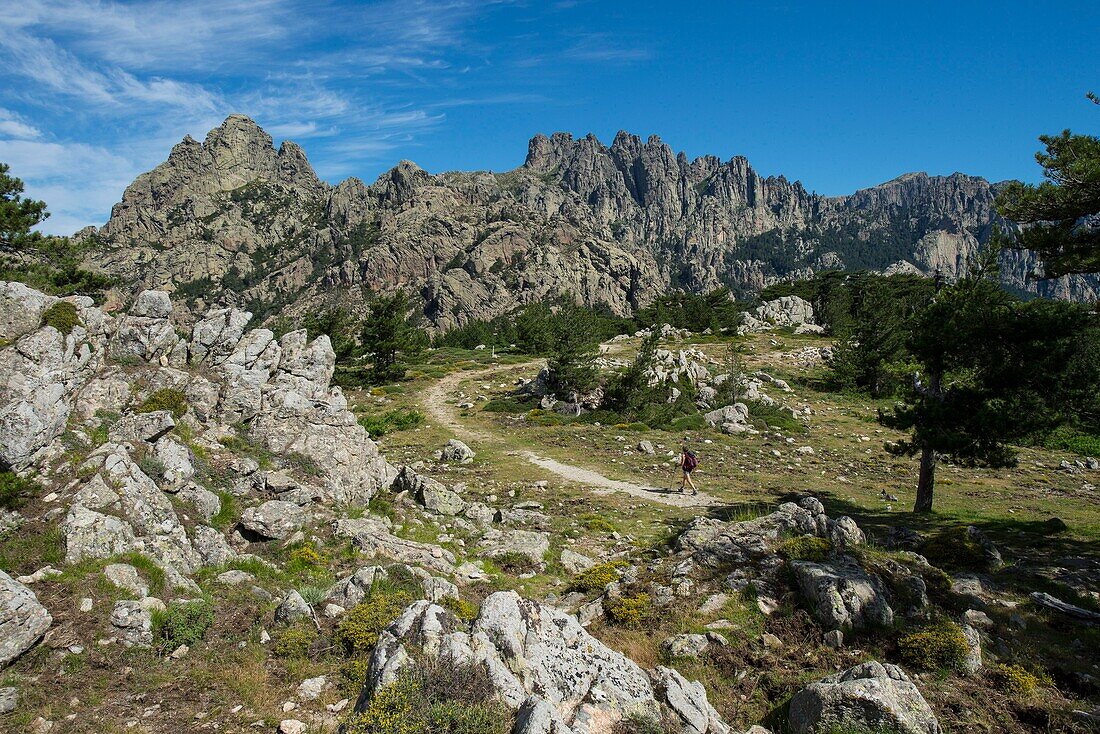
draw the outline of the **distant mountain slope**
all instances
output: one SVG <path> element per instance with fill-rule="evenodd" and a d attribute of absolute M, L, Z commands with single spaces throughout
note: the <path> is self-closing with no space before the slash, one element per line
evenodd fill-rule
<path fill-rule="evenodd" d="M 422 298 L 425 318 L 440 328 L 505 312 L 528 302 L 569 294 L 624 314 L 671 288 L 709 290 L 725 284 L 738 293 L 750 293 L 778 280 L 835 268 L 909 269 L 954 275 L 993 230 L 995 186 L 977 176 L 909 174 L 844 197 L 821 197 L 782 177 L 760 177 L 742 156 L 723 162 L 711 155 L 690 161 L 653 136 L 648 141 L 620 132 L 609 148 L 591 135 L 578 139 L 563 133 L 532 138 L 524 165 L 512 171 L 431 174 L 404 160 L 369 186 L 354 177 L 332 186 L 318 179 L 301 148 L 289 141 L 275 149 L 271 137 L 248 118 L 234 114 L 200 143 L 188 137 L 174 147 L 166 162 L 135 179 L 100 231 L 82 231 L 102 244 L 90 262 L 122 281 L 121 298 L 144 287 L 171 289 L 192 303 L 231 302 L 267 316 L 286 309 L 292 314 L 340 299 L 355 307 L 368 293 L 404 287 Z M 1026 252 L 1004 256 L 1004 280 L 1017 289 L 1063 298 L 1097 298 L 1097 280 L 1079 277 L 1039 283 L 1026 277 L 1038 264 Z"/>

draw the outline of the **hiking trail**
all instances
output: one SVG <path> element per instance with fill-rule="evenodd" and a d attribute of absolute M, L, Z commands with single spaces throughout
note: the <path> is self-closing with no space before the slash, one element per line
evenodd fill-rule
<path fill-rule="evenodd" d="M 660 488 L 609 478 L 594 470 L 562 462 L 539 454 L 529 449 L 508 453 L 518 456 L 548 472 L 568 481 L 587 487 L 597 494 L 625 493 L 640 499 L 678 507 L 704 507 L 720 505 L 721 501 L 701 491 L 698 495 L 684 495 L 666 491 Z M 422 403 L 426 411 L 442 426 L 454 433 L 457 438 L 478 443 L 503 443 L 502 439 L 479 427 L 471 427 L 461 421 L 454 404 L 456 390 L 463 381 L 481 379 L 495 372 L 506 370 L 540 369 L 544 363 L 541 359 L 514 365 L 500 365 L 472 371 L 459 371 L 446 375 L 424 393 Z"/>

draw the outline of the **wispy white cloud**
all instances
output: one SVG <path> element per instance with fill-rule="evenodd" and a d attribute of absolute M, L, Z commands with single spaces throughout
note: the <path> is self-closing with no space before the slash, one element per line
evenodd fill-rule
<path fill-rule="evenodd" d="M 26 181 L 26 196 L 46 201 L 52 214 L 41 227 L 44 232 L 52 234 L 69 234 L 91 223 L 101 223 L 102 214 L 117 201 L 121 192 L 139 172 L 132 161 L 105 148 L 79 143 L 64 143 L 9 139 L 0 141 L 0 160 L 10 164 L 14 173 Z"/>
<path fill-rule="evenodd" d="M 31 140 L 42 137 L 42 133 L 39 129 L 25 121 L 21 116 L 16 113 L 0 107 L 0 137 L 16 139 Z"/>

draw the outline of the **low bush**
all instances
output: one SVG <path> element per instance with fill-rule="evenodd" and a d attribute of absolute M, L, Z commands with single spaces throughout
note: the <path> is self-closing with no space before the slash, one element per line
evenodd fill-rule
<path fill-rule="evenodd" d="M 586 514 L 579 519 L 582 526 L 591 531 L 598 532 L 611 533 L 616 531 L 615 526 L 603 516 L 595 514 Z"/>
<path fill-rule="evenodd" d="M 506 734 L 512 730 L 514 716 L 505 705 L 495 699 L 491 682 L 484 667 L 441 660 L 420 660 L 404 669 L 393 683 L 375 690 L 365 710 L 351 715 L 345 722 L 342 730 L 347 734 L 421 734 L 428 731 L 437 734 Z"/>
<path fill-rule="evenodd" d="M 51 326 L 63 335 L 67 336 L 77 325 L 81 325 L 76 306 L 72 303 L 65 301 L 58 301 L 51 306 L 43 313 L 41 321 L 42 326 Z"/>
<path fill-rule="evenodd" d="M 640 712 L 632 712 L 619 721 L 612 730 L 612 734 L 678 734 L 682 728 L 673 720 L 666 721 L 655 718 L 648 714 Z"/>
<path fill-rule="evenodd" d="M 373 590 L 370 596 L 362 603 L 349 610 L 342 616 L 334 636 L 335 642 L 343 647 L 349 655 L 370 650 L 376 643 L 380 632 L 401 613 L 412 600 L 409 594 L 400 590 L 389 591 Z"/>
<path fill-rule="evenodd" d="M 318 630 L 310 623 L 304 623 L 289 627 L 276 633 L 272 650 L 278 655 L 285 658 L 299 659 L 306 657 L 309 650 L 318 637 Z"/>
<path fill-rule="evenodd" d="M 339 686 L 342 693 L 347 697 L 354 700 L 360 693 L 367 678 L 370 664 L 369 656 L 347 660 L 340 668 L 340 675 L 341 679 Z"/>
<path fill-rule="evenodd" d="M 473 620 L 478 615 L 478 608 L 473 603 L 458 597 L 446 596 L 439 600 L 438 604 L 451 612 L 460 619 L 467 621 Z"/>
<path fill-rule="evenodd" d="M 573 577 L 571 588 L 578 591 L 587 592 L 601 591 L 610 583 L 618 579 L 620 574 L 620 569 L 626 564 L 622 560 L 597 564 L 586 570 L 578 573 Z"/>
<path fill-rule="evenodd" d="M 0 509 L 17 509 L 42 489 L 38 483 L 21 477 L 12 471 L 0 471 Z"/>
<path fill-rule="evenodd" d="M 642 626 L 651 611 L 650 599 L 647 593 L 642 592 L 626 596 L 605 600 L 604 609 L 609 619 L 616 625 L 636 629 Z"/>
<path fill-rule="evenodd" d="M 189 406 L 185 394 L 180 390 L 172 388 L 161 388 L 150 394 L 138 407 L 136 412 L 146 413 L 164 410 L 170 411 L 174 418 L 180 418 L 185 414 Z"/>
<path fill-rule="evenodd" d="M 162 651 L 171 651 L 182 645 L 192 646 L 201 640 L 214 621 L 214 610 L 211 602 L 203 599 L 184 602 L 173 602 L 165 610 L 154 612 L 152 616 L 154 641 Z"/>
<path fill-rule="evenodd" d="M 898 643 L 898 652 L 903 662 L 914 668 L 927 671 L 944 670 L 961 670 L 968 653 L 968 644 L 960 627 L 952 622 L 944 620 L 935 625 L 899 638 Z"/>
<path fill-rule="evenodd" d="M 422 424 L 424 420 L 423 414 L 414 410 L 407 410 L 395 409 L 379 415 L 361 415 L 358 419 L 359 424 L 369 433 L 372 438 L 377 438 L 395 432 L 414 428 Z"/>
<path fill-rule="evenodd" d="M 778 554 L 790 561 L 803 561 L 820 562 L 825 560 L 831 552 L 831 544 L 827 539 L 808 535 L 803 535 L 790 538 L 783 542 L 778 549 Z"/>
<path fill-rule="evenodd" d="M 1030 696 L 1042 681 L 1039 677 L 1021 666 L 1013 664 L 997 664 L 989 670 L 989 676 L 996 685 L 1011 696 L 1020 697 Z"/>

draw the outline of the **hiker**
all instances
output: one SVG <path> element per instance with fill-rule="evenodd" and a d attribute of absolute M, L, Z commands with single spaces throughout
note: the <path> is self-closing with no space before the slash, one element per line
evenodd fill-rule
<path fill-rule="evenodd" d="M 691 474 L 698 465 L 698 460 L 696 454 L 690 450 L 685 442 L 682 446 L 679 462 L 679 465 L 682 471 L 682 478 L 680 486 L 681 492 L 684 492 L 687 485 L 691 487 L 693 495 L 697 495 L 698 491 L 691 478 Z"/>

